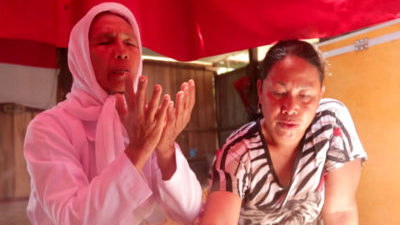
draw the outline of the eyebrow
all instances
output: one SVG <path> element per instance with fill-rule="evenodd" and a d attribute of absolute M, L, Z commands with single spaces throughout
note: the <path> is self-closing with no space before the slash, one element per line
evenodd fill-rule
<path fill-rule="evenodd" d="M 286 83 L 279 82 L 275 82 L 277 83 L 271 85 L 271 86 L 278 85 L 285 87 L 287 86 Z M 298 88 L 300 88 L 304 89 L 308 88 L 313 87 L 312 85 L 308 84 L 304 85 L 303 85 Z"/>
<path fill-rule="evenodd" d="M 112 38 L 116 36 L 115 33 L 116 32 L 108 31 L 102 31 L 98 33 L 93 35 L 92 37 L 95 39 L 104 38 Z M 131 39 L 133 40 L 135 36 L 135 34 L 133 33 L 122 33 L 121 35 L 125 38 Z"/>

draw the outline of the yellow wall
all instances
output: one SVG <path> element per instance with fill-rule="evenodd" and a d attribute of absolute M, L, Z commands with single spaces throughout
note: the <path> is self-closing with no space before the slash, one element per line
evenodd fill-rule
<path fill-rule="evenodd" d="M 373 46 L 366 50 L 358 52 L 352 52 L 328 58 L 327 74 L 325 84 L 327 89 L 325 96 L 339 99 L 346 104 L 351 113 L 361 140 L 369 158 L 364 167 L 357 195 L 360 221 L 360 225 L 400 225 L 400 219 L 400 39 L 390 42 Z M 381 29 L 392 32 L 394 26 L 400 32 L 400 24 Z M 319 49 L 331 50 L 333 46 L 323 46 Z M 344 43 L 349 40 L 343 40 L 332 44 L 340 47 L 340 42 Z"/>

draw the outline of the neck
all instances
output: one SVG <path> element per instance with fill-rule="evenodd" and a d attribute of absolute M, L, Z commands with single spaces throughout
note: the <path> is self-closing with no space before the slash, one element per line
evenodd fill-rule
<path fill-rule="evenodd" d="M 292 145 L 294 146 L 288 145 L 272 145 L 268 143 L 267 143 L 269 151 L 271 152 L 275 152 L 280 154 L 283 156 L 288 157 L 295 156 L 299 148 L 299 145 Z"/>

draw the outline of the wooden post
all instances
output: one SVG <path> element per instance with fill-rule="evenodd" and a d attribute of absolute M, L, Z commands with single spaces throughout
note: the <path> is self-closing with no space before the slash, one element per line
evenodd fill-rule
<path fill-rule="evenodd" d="M 258 54 L 257 48 L 253 48 L 249 49 L 249 63 L 247 67 L 247 75 L 249 79 L 249 90 L 247 94 L 248 104 L 249 102 L 248 110 L 248 114 L 249 112 L 248 118 L 250 121 L 255 120 L 258 116 L 257 109 L 258 111 L 258 102 L 257 87 L 256 83 L 259 75 L 259 63 L 257 57 L 257 52 Z"/>

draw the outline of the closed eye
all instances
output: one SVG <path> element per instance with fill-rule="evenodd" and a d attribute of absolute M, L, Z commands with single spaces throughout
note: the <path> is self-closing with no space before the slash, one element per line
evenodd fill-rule
<path fill-rule="evenodd" d="M 101 38 L 100 38 L 95 41 L 96 45 L 108 45 L 112 43 L 113 41 L 113 39 L 104 37 L 103 37 Z"/>
<path fill-rule="evenodd" d="M 107 45 L 111 43 L 111 41 L 101 41 L 103 42 L 98 42 L 97 45 Z"/>
<path fill-rule="evenodd" d="M 135 46 L 136 48 L 137 44 L 136 43 L 130 42 L 125 42 L 126 45 L 131 46 Z"/>
<path fill-rule="evenodd" d="M 310 95 L 306 94 L 301 94 L 300 97 L 305 98 L 310 97 Z"/>
<path fill-rule="evenodd" d="M 286 92 L 274 91 L 272 93 L 277 96 L 282 96 L 286 95 Z"/>
<path fill-rule="evenodd" d="M 310 100 L 312 96 L 308 94 L 300 94 L 300 98 L 304 101 L 306 101 Z"/>
<path fill-rule="evenodd" d="M 125 40 L 124 43 L 129 46 L 137 46 L 137 42 L 134 40 L 130 38 L 129 38 Z"/>

